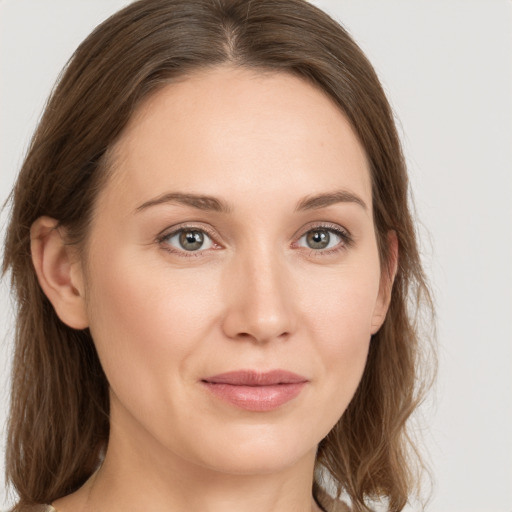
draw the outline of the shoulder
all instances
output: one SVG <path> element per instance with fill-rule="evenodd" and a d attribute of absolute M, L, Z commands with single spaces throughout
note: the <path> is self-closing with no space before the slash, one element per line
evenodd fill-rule
<path fill-rule="evenodd" d="M 48 505 L 26 505 L 24 506 L 16 508 L 16 512 L 57 512 L 52 506 Z"/>
<path fill-rule="evenodd" d="M 345 502 L 338 499 L 332 497 L 324 490 L 320 488 L 317 488 L 315 494 L 318 501 L 326 512 L 351 512 L 350 508 Z"/>
<path fill-rule="evenodd" d="M 328 512 L 351 512 L 351 510 L 347 504 L 345 502 L 336 500 L 332 500 L 329 505 Z"/>

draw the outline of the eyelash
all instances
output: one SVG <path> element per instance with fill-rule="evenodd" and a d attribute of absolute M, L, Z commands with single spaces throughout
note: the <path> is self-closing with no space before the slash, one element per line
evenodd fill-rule
<path fill-rule="evenodd" d="M 178 250 L 173 247 L 167 242 L 174 236 L 184 231 L 197 231 L 206 234 L 211 240 L 216 249 L 222 247 L 215 241 L 215 235 L 207 228 L 203 226 L 191 225 L 185 224 L 178 227 L 170 232 L 165 232 L 157 237 L 157 242 L 161 247 L 162 249 L 171 254 L 186 258 L 193 257 L 199 257 L 204 256 L 204 252 L 210 249 L 194 251 Z"/>
<path fill-rule="evenodd" d="M 309 233 L 315 231 L 324 230 L 330 233 L 333 233 L 341 239 L 340 242 L 333 247 L 328 249 L 314 250 L 316 249 L 309 248 L 309 256 L 316 257 L 324 257 L 335 254 L 350 247 L 353 243 L 353 239 L 350 233 L 345 229 L 335 224 L 325 223 L 319 223 L 321 224 L 312 225 L 297 238 L 300 240 Z"/>
<path fill-rule="evenodd" d="M 165 232 L 157 237 L 157 242 L 163 250 L 174 255 L 185 258 L 195 258 L 204 256 L 204 251 L 209 251 L 212 249 L 208 249 L 193 251 L 189 251 L 176 249 L 168 243 L 169 239 L 184 231 L 197 231 L 206 234 L 211 240 L 215 250 L 221 247 L 215 238 L 215 234 L 205 227 L 194 225 L 181 225 L 170 232 Z M 340 226 L 328 223 L 321 223 L 308 227 L 298 238 L 294 245 L 307 234 L 316 230 L 324 230 L 339 237 L 341 240 L 337 245 L 329 249 L 321 249 L 317 250 L 309 248 L 309 256 L 319 257 L 331 255 L 341 251 L 349 247 L 353 244 L 353 239 L 350 233 Z"/>

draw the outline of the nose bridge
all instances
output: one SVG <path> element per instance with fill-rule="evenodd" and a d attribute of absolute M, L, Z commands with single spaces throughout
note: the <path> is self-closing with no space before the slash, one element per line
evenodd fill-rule
<path fill-rule="evenodd" d="M 266 341 L 291 334 L 295 328 L 295 318 L 289 278 L 287 267 L 284 257 L 280 256 L 276 250 L 261 244 L 259 247 L 244 251 L 235 257 L 234 268 L 231 269 L 228 290 L 229 297 L 224 325 L 226 333 L 231 337 L 242 338 L 248 337 L 260 342 Z"/>

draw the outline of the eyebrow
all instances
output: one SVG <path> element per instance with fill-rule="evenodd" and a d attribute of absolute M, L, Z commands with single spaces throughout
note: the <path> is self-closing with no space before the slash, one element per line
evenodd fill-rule
<path fill-rule="evenodd" d="M 301 200 L 296 207 L 296 211 L 314 210 L 324 208 L 339 203 L 353 203 L 360 206 L 365 210 L 369 209 L 366 204 L 358 195 L 351 192 L 343 190 L 339 190 L 331 193 L 323 193 L 307 197 Z"/>
<path fill-rule="evenodd" d="M 136 212 L 141 211 L 153 206 L 169 203 L 176 203 L 194 207 L 195 208 L 206 211 L 211 211 L 223 213 L 228 213 L 231 211 L 231 207 L 225 202 L 217 198 L 212 196 L 187 193 L 171 192 L 173 193 L 167 193 L 146 202 L 136 208 Z"/>
<path fill-rule="evenodd" d="M 153 206 L 170 203 L 176 203 L 190 206 L 205 211 L 210 211 L 222 213 L 229 213 L 233 210 L 230 205 L 221 199 L 212 196 L 189 193 L 172 192 L 167 193 L 145 202 L 136 208 L 136 213 L 145 210 Z M 304 211 L 324 208 L 339 203 L 352 203 L 361 206 L 364 210 L 368 209 L 366 204 L 360 197 L 353 193 L 345 190 L 335 191 L 336 192 L 323 193 L 306 197 L 299 201 L 296 207 L 295 211 Z"/>

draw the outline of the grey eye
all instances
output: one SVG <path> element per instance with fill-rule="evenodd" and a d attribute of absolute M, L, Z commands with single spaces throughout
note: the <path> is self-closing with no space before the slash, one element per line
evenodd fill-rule
<path fill-rule="evenodd" d="M 331 229 L 321 228 L 317 228 L 309 231 L 302 236 L 299 241 L 300 246 L 315 250 L 320 250 L 329 249 L 339 244 L 343 241 L 342 236 Z"/>
<path fill-rule="evenodd" d="M 306 233 L 306 241 L 309 248 L 316 249 L 325 249 L 329 245 L 330 237 L 330 233 L 326 230 L 316 230 Z"/>
<path fill-rule="evenodd" d="M 188 251 L 195 251 L 201 249 L 204 242 L 204 235 L 202 232 L 193 230 L 195 231 L 182 231 L 179 237 L 179 241 L 182 248 Z"/>
<path fill-rule="evenodd" d="M 182 229 L 172 234 L 166 239 L 166 243 L 176 249 L 189 252 L 204 250 L 211 248 L 213 245 L 211 238 L 203 231 L 195 229 Z"/>

